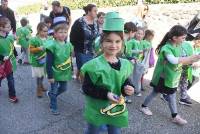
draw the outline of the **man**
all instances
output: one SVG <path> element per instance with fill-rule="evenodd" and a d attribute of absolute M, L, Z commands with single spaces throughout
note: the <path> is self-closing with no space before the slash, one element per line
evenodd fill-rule
<path fill-rule="evenodd" d="M 16 30 L 16 21 L 15 16 L 13 10 L 8 7 L 8 0 L 1 0 L 0 12 L 0 16 L 4 16 L 8 18 L 10 20 L 11 24 L 12 31 L 15 36 Z"/>
<path fill-rule="evenodd" d="M 68 23 L 70 27 L 71 23 L 71 13 L 69 8 L 67 7 L 65 7 L 61 6 L 60 2 L 58 1 L 53 1 L 52 4 L 52 11 L 51 11 L 49 16 L 53 21 L 53 25 L 51 26 L 54 26 L 61 23 Z"/>

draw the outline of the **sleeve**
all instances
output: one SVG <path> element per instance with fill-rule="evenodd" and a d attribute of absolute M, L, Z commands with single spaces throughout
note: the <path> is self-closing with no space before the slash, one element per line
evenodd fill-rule
<path fill-rule="evenodd" d="M 121 88 L 121 93 L 122 91 L 123 96 L 128 96 L 125 94 L 124 87 L 128 85 L 133 87 L 134 89 L 134 85 L 131 83 L 133 83 L 131 78 L 130 77 L 126 79 Z"/>
<path fill-rule="evenodd" d="M 86 72 L 84 79 L 82 87 L 83 92 L 87 95 L 94 98 L 99 99 L 107 100 L 107 93 L 110 92 L 106 89 L 102 87 L 94 85 L 92 82 L 92 81 L 88 74 Z"/>
<path fill-rule="evenodd" d="M 70 41 L 75 48 L 79 43 L 80 45 L 80 42 L 83 42 L 84 38 L 84 36 L 83 31 L 81 25 L 78 20 L 76 20 L 72 27 L 70 34 Z"/>
<path fill-rule="evenodd" d="M 51 52 L 47 50 L 46 53 L 47 51 L 46 63 L 46 67 L 48 79 L 52 79 L 53 77 L 53 68 L 52 70 L 54 57 L 52 53 L 53 52 Z"/>
<path fill-rule="evenodd" d="M 174 55 L 169 54 L 165 56 L 169 63 L 174 64 L 178 64 L 179 60 L 179 57 L 175 57 Z"/>
<path fill-rule="evenodd" d="M 14 13 L 11 9 L 10 12 L 11 26 L 14 34 L 16 31 L 16 21 Z"/>

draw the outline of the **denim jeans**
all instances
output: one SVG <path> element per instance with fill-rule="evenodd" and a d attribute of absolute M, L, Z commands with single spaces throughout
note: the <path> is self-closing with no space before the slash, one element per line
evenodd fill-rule
<path fill-rule="evenodd" d="M 57 110 L 57 96 L 66 91 L 67 89 L 67 82 L 65 81 L 55 81 L 55 82 L 51 84 L 51 89 L 49 93 L 50 101 L 50 108 L 54 110 Z"/>
<path fill-rule="evenodd" d="M 7 79 L 8 84 L 7 82 L 8 85 L 9 95 L 9 97 L 15 97 L 16 95 L 15 88 L 15 84 L 13 74 L 13 72 L 6 77 Z M 0 80 L 0 86 L 1 88 L 1 84 L 2 80 Z"/>
<path fill-rule="evenodd" d="M 85 134 L 100 134 L 101 131 L 102 133 L 102 128 L 101 130 L 102 126 L 96 126 L 92 124 L 88 123 L 88 124 Z M 107 128 L 108 134 L 121 134 L 121 128 L 110 125 L 107 125 Z"/>
<path fill-rule="evenodd" d="M 80 70 L 80 68 L 81 68 L 83 64 L 92 59 L 93 59 L 93 55 L 89 53 L 87 54 L 82 53 L 78 52 L 76 53 L 75 54 L 76 58 L 76 62 L 78 70 Z"/>

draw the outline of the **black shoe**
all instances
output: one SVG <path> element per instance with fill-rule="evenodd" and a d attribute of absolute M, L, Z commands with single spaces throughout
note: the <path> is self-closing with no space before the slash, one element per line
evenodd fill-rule
<path fill-rule="evenodd" d="M 185 105 L 189 106 L 193 104 L 192 103 L 189 99 L 180 99 L 179 103 Z"/>
<path fill-rule="evenodd" d="M 22 63 L 22 59 L 19 59 L 18 62 L 21 66 Z"/>
<path fill-rule="evenodd" d="M 142 91 L 146 91 L 143 87 L 141 90 Z"/>
<path fill-rule="evenodd" d="M 131 99 L 127 99 L 126 97 L 125 103 L 129 104 L 133 102 L 132 101 Z"/>

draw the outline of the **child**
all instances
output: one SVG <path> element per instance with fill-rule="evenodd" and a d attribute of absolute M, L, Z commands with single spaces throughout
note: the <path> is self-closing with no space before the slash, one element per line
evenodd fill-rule
<path fill-rule="evenodd" d="M 151 63 L 150 60 L 154 60 L 154 56 L 152 44 L 152 41 L 154 37 L 154 31 L 146 29 L 148 30 L 145 31 L 145 35 L 143 40 L 140 41 L 142 42 L 140 42 L 143 49 L 144 54 L 143 63 L 144 65 L 146 70 L 145 71 L 141 78 L 141 90 L 144 91 L 145 91 L 144 86 L 143 88 L 144 83 L 143 85 L 144 74 L 148 72 L 148 68 L 152 67 L 153 65 L 154 67 L 154 63 Z"/>
<path fill-rule="evenodd" d="M 47 91 L 46 90 L 43 85 L 43 81 L 45 74 L 44 68 L 45 64 L 46 53 L 45 52 L 44 44 L 47 39 L 48 26 L 43 22 L 40 22 L 37 26 L 37 33 L 35 37 L 31 38 L 29 43 L 30 45 L 29 49 L 30 53 L 30 62 L 32 66 L 32 76 L 36 78 L 37 87 L 36 92 L 37 90 L 37 97 L 40 98 L 43 96 L 43 91 Z"/>
<path fill-rule="evenodd" d="M 124 54 L 125 58 L 126 58 L 131 61 L 133 61 L 133 65 L 135 62 L 134 58 L 136 58 L 133 55 L 133 54 L 132 50 L 133 52 L 135 48 L 135 46 L 139 46 L 136 44 L 138 43 L 134 38 L 135 34 L 137 30 L 137 28 L 135 24 L 131 22 L 127 22 L 126 24 L 125 22 L 124 29 L 124 35 L 125 45 Z M 132 101 L 130 97 L 128 95 L 125 99 L 126 103 L 132 103 Z"/>
<path fill-rule="evenodd" d="M 31 32 L 32 32 L 28 24 L 29 22 L 26 18 L 22 18 L 20 21 L 21 25 L 21 27 L 17 29 L 17 32 L 16 32 L 18 43 L 21 47 L 21 53 L 22 51 L 21 57 L 18 61 L 21 65 L 21 63 L 25 64 L 29 64 L 28 57 L 28 56 L 29 40 L 31 36 Z"/>
<path fill-rule="evenodd" d="M 48 34 L 49 36 L 53 36 L 53 29 L 51 28 L 52 24 L 52 19 L 50 17 L 46 17 L 44 20 L 45 24 L 46 23 L 48 27 Z"/>
<path fill-rule="evenodd" d="M 16 59 L 14 51 L 15 50 L 14 45 L 14 37 L 13 37 L 7 34 L 10 32 L 11 28 L 11 23 L 8 18 L 4 17 L 0 17 L 0 56 L 1 62 L 5 62 L 6 60 L 10 60 L 12 65 L 12 72 L 5 77 L 7 77 L 9 93 L 9 100 L 14 103 L 18 102 L 18 98 L 16 97 L 15 84 L 13 74 L 15 72 L 16 68 Z M 1 81 L 3 80 L 0 80 L 0 88 L 1 86 Z"/>
<path fill-rule="evenodd" d="M 51 85 L 51 90 L 46 94 L 49 96 L 50 100 L 50 109 L 53 115 L 59 115 L 59 113 L 57 107 L 57 96 L 66 91 L 67 87 L 67 81 L 71 80 L 72 74 L 72 70 L 71 57 L 73 49 L 71 43 L 65 41 L 67 37 L 68 33 L 68 25 L 66 24 L 59 24 L 54 27 L 54 38 L 56 39 L 49 41 L 46 47 L 47 57 L 47 59 L 46 68 L 49 81 Z"/>
<path fill-rule="evenodd" d="M 187 123 L 187 121 L 179 116 L 178 114 L 176 100 L 176 92 L 180 78 L 182 70 L 182 65 L 187 65 L 197 61 L 200 59 L 200 55 L 195 55 L 188 57 L 182 57 L 181 50 L 181 45 L 185 39 L 187 32 L 185 28 L 179 25 L 174 25 L 170 30 L 164 37 L 163 39 L 157 48 L 156 51 L 159 55 L 158 59 L 154 72 L 151 82 L 151 86 L 153 86 L 153 90 L 150 95 L 146 97 L 145 101 L 144 101 L 140 110 L 145 114 L 148 115 L 152 115 L 152 113 L 147 106 L 158 94 L 159 93 L 165 94 L 166 95 L 166 99 L 168 102 L 172 117 L 172 122 L 181 125 L 183 125 Z"/>
<path fill-rule="evenodd" d="M 103 12 L 99 12 L 97 15 L 97 20 L 99 32 L 100 35 L 102 32 L 103 26 L 105 13 Z"/>
<path fill-rule="evenodd" d="M 143 40 L 144 36 L 144 29 L 139 27 L 137 30 L 136 35 L 135 33 L 135 38 L 137 41 L 138 42 L 135 47 L 132 51 L 135 55 L 134 54 L 135 58 L 135 62 L 133 74 L 133 84 L 135 87 L 136 96 L 140 97 L 142 96 L 141 92 L 142 80 L 141 82 L 142 78 L 142 77 L 145 71 L 146 70 L 145 65 L 143 62 L 144 57 L 144 53 L 143 44 L 140 42 Z"/>
<path fill-rule="evenodd" d="M 111 13 L 107 13 L 105 17 L 105 22 L 103 26 L 103 33 L 100 42 L 102 46 L 103 54 L 92 60 L 84 64 L 81 69 L 81 73 L 84 77 L 84 81 L 82 87 L 83 90 L 86 96 L 85 110 L 84 115 L 88 125 L 86 132 L 86 134 L 93 134 L 100 133 L 102 125 L 107 125 L 108 131 L 109 134 L 121 134 L 121 127 L 127 127 L 128 123 L 128 112 L 124 103 L 124 99 L 121 95 L 123 94 L 128 95 L 132 95 L 135 89 L 131 86 L 128 78 L 131 74 L 133 69 L 132 65 L 128 60 L 124 59 L 118 57 L 118 55 L 122 49 L 123 45 L 123 19 L 119 18 L 111 18 L 107 17 Z"/>

